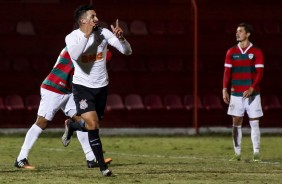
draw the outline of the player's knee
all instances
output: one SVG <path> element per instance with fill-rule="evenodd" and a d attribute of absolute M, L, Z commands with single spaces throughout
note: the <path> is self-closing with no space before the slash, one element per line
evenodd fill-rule
<path fill-rule="evenodd" d="M 48 120 L 43 117 L 39 116 L 38 116 L 36 120 L 35 124 L 40 127 L 40 128 L 44 130 L 45 129 L 47 128 L 48 124 Z"/>
<path fill-rule="evenodd" d="M 241 126 L 243 121 L 243 117 L 237 117 L 233 116 L 232 120 L 233 118 L 233 126 Z"/>

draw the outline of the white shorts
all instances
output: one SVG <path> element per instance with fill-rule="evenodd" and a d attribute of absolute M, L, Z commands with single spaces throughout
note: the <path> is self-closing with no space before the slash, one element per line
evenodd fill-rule
<path fill-rule="evenodd" d="M 60 109 L 64 112 L 66 116 L 71 117 L 75 115 L 76 113 L 76 108 L 75 103 L 73 98 L 73 94 L 59 94 L 43 88 L 41 88 L 41 99 L 38 111 L 38 115 L 43 117 L 49 121 L 52 121 L 57 111 Z"/>
<path fill-rule="evenodd" d="M 227 114 L 235 116 L 242 117 L 244 116 L 245 110 L 247 113 L 249 118 L 255 118 L 262 117 L 263 115 L 263 113 L 261 103 L 261 99 L 260 95 L 257 95 L 253 97 L 247 98 L 239 97 L 231 95 L 230 100 L 230 102 Z"/>

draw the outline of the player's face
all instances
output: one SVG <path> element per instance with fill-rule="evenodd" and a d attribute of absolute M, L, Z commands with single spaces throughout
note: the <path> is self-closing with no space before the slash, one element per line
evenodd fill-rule
<path fill-rule="evenodd" d="M 98 19 L 95 11 L 93 10 L 88 10 L 82 18 L 82 22 L 85 24 L 89 24 L 93 26 L 95 28 L 98 24 Z"/>
<path fill-rule="evenodd" d="M 236 33 L 236 38 L 238 42 L 241 42 L 247 40 L 250 34 L 251 33 L 247 33 L 244 27 L 238 27 Z"/>

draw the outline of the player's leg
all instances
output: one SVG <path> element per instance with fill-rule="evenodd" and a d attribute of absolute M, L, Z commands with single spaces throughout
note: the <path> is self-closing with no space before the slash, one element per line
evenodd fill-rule
<path fill-rule="evenodd" d="M 242 100 L 242 97 L 239 97 L 231 95 L 230 100 L 230 102 L 228 110 L 228 114 L 232 116 L 232 123 L 233 121 L 232 128 L 232 137 L 234 150 L 235 154 L 233 158 L 230 159 L 230 161 L 240 161 L 241 159 L 241 151 L 242 133 L 242 126 L 243 118 L 245 110 Z"/>
<path fill-rule="evenodd" d="M 32 126 L 28 131 L 25 137 L 25 139 L 20 152 L 16 160 L 14 165 L 19 168 L 34 169 L 34 166 L 31 166 L 28 161 L 28 156 L 29 152 L 44 129 L 47 128 L 48 122 L 52 120 L 55 114 L 58 110 L 60 106 L 61 103 L 63 103 L 64 98 L 62 98 L 62 95 L 55 93 L 45 89 L 41 89 L 41 99 L 38 111 L 38 116 L 35 123 Z"/>
<path fill-rule="evenodd" d="M 35 143 L 39 136 L 46 127 L 47 125 L 47 121 L 44 117 L 40 116 L 38 116 L 36 121 L 31 127 L 26 134 L 24 142 L 22 146 L 19 154 L 15 162 L 15 167 L 29 169 L 34 169 L 35 167 L 29 164 L 28 159 L 28 155 L 31 149 Z"/>
<path fill-rule="evenodd" d="M 88 136 L 90 145 L 92 150 L 95 155 L 100 168 L 101 173 L 102 171 L 103 176 L 109 176 L 113 173 L 108 169 L 108 167 L 104 160 L 102 145 L 99 134 L 99 118 L 96 112 L 96 108 L 95 104 L 98 103 L 102 103 L 100 102 L 101 100 L 105 101 L 103 103 L 106 104 L 105 98 L 100 98 L 99 94 L 102 92 L 106 94 L 103 95 L 107 95 L 107 91 L 105 86 L 104 88 L 92 89 L 79 85 L 77 85 L 73 84 L 73 91 L 74 99 L 76 104 L 77 114 L 80 115 L 85 122 L 85 127 L 88 131 Z M 101 90 L 104 89 L 105 88 L 105 90 Z"/>
<path fill-rule="evenodd" d="M 260 95 L 255 95 L 257 96 L 250 97 L 246 103 L 247 109 L 247 113 L 249 117 L 249 122 L 251 129 L 251 138 L 253 146 L 253 161 L 257 162 L 260 161 L 260 141 L 261 137 L 259 125 L 259 117 L 262 117 L 263 115 L 261 104 L 261 102 Z"/>
<path fill-rule="evenodd" d="M 234 157 L 229 161 L 240 161 L 241 159 L 241 150 L 242 134 L 242 127 L 243 117 L 239 117 L 233 116 L 232 118 L 233 124 L 232 129 L 232 133 L 233 145 L 235 154 Z"/>

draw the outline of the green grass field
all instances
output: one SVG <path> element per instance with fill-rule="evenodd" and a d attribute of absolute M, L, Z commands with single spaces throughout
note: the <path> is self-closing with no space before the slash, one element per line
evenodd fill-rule
<path fill-rule="evenodd" d="M 92 169 L 87 169 L 84 155 L 80 146 L 75 137 L 67 149 L 62 146 L 58 135 L 50 135 L 43 133 L 30 153 L 29 158 L 30 163 L 36 166 L 37 169 L 31 171 L 18 169 L 13 166 L 14 161 L 20 150 L 25 135 L 0 135 L 0 184 L 6 184 L 16 183 L 23 184 L 31 183 L 34 184 L 40 183 L 45 184 L 51 183 L 55 184 L 81 184 L 85 183 L 114 184 L 197 184 L 223 184 L 230 183 L 277 184 L 282 182 L 282 137 L 277 135 L 273 136 L 268 135 L 262 136 L 262 163 L 255 163 L 251 162 L 252 156 L 252 148 L 249 134 L 243 136 L 243 160 L 239 162 L 228 162 L 229 158 L 233 155 L 233 149 L 230 135 L 180 136 L 161 137 L 157 136 L 116 136 L 110 137 L 106 136 L 102 136 L 103 145 L 106 152 L 104 157 L 112 157 L 113 161 L 110 166 L 115 176 L 106 178 L 101 175 L 98 168 Z"/>

